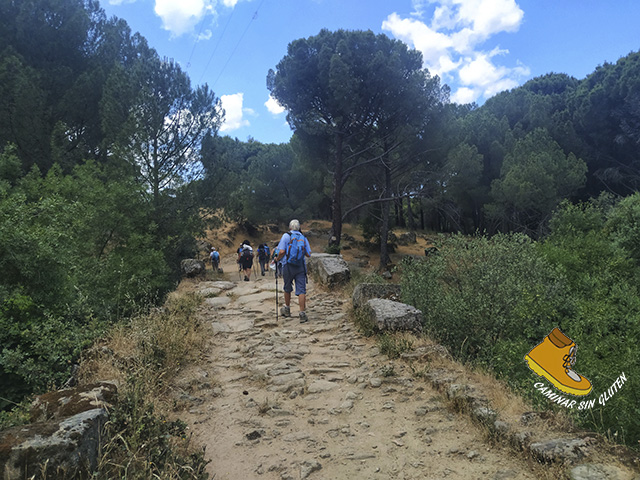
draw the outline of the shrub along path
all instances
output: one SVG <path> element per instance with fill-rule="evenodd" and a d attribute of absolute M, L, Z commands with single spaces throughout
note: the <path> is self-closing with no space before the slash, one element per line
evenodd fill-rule
<path fill-rule="evenodd" d="M 239 281 L 237 274 L 227 274 L 225 282 L 201 282 L 195 286 L 202 294 L 213 295 L 205 300 L 201 316 L 212 324 L 213 333 L 207 357 L 182 380 L 186 412 L 180 416 L 190 425 L 196 442 L 205 446 L 209 474 L 216 480 L 259 479 L 316 479 L 545 478 L 539 466 L 506 448 L 491 444 L 481 430 L 464 415 L 449 411 L 441 397 L 428 383 L 412 374 L 404 360 L 392 361 L 380 353 L 375 340 L 361 336 L 347 316 L 348 301 L 310 285 L 308 301 L 309 323 L 299 324 L 297 303 L 292 306 L 292 317 L 276 321 L 274 277 L 259 277 L 249 282 Z M 227 272 L 234 270 L 233 264 L 224 266 Z"/>

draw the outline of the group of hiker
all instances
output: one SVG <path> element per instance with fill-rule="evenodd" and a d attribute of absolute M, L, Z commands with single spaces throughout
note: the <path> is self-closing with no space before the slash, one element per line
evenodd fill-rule
<path fill-rule="evenodd" d="M 294 218 L 289 224 L 289 231 L 283 234 L 279 242 L 273 246 L 273 253 L 265 242 L 258 246 L 257 255 L 261 276 L 264 276 L 270 267 L 274 271 L 276 278 L 283 278 L 283 285 L 285 305 L 279 310 L 284 317 L 291 317 L 290 302 L 295 283 L 295 294 L 298 298 L 300 310 L 299 317 L 301 324 L 308 320 L 305 312 L 306 304 L 306 290 L 307 274 L 305 257 L 310 257 L 311 253 L 309 242 L 300 231 L 300 222 Z M 244 281 L 250 281 L 254 259 L 254 252 L 249 240 L 244 240 L 237 250 L 237 262 L 239 270 L 244 276 Z M 210 257 L 213 271 L 220 271 L 220 256 L 215 247 L 211 247 Z"/>

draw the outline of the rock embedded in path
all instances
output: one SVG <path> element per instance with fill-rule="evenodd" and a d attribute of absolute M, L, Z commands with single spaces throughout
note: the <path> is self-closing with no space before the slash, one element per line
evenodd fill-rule
<path fill-rule="evenodd" d="M 231 303 L 231 299 L 228 297 L 211 297 L 213 298 L 208 298 L 205 300 L 205 304 L 210 307 L 219 307 L 227 305 Z"/>
<path fill-rule="evenodd" d="M 308 272 L 316 275 L 320 282 L 330 288 L 333 288 L 347 283 L 350 279 L 350 271 L 348 266 L 341 255 L 323 254 L 319 254 L 313 253 L 308 261 Z"/>
<path fill-rule="evenodd" d="M 236 284 L 232 282 L 228 281 L 207 281 L 205 282 L 200 282 L 197 287 L 199 291 L 200 290 L 210 288 L 222 290 L 230 290 L 235 288 Z"/>
<path fill-rule="evenodd" d="M 319 471 L 322 467 L 320 463 L 316 461 L 304 461 L 301 466 L 301 479 L 305 479 L 309 477 L 313 472 Z"/>
<path fill-rule="evenodd" d="M 423 316 L 421 311 L 412 306 L 390 300 L 382 299 L 372 299 L 367 301 L 364 307 L 365 313 L 380 331 L 413 331 L 418 332 L 422 331 Z"/>

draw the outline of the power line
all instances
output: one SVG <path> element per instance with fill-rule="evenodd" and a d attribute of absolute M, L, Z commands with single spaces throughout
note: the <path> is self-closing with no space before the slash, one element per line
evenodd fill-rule
<path fill-rule="evenodd" d="M 222 68 L 218 76 L 211 86 L 213 88 L 222 75 L 222 74 L 231 60 L 244 37 L 253 22 L 258 16 L 258 12 L 263 4 L 265 0 L 262 0 L 242 34 L 235 46 L 229 57 Z"/>
<path fill-rule="evenodd" d="M 235 7 L 229 16 L 224 28 L 209 58 L 198 83 L 201 83 L 208 68 L 226 31 L 229 25 L 235 11 Z"/>
<path fill-rule="evenodd" d="M 187 63 L 187 68 L 190 68 L 191 64 L 191 61 L 195 51 L 196 47 L 200 40 L 205 21 L 206 17 L 206 12 L 201 22 L 199 31 L 197 36 L 194 42 L 193 47 L 189 56 Z"/>

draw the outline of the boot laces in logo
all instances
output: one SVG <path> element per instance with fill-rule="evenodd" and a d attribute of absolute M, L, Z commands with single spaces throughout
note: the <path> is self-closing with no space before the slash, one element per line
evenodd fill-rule
<path fill-rule="evenodd" d="M 545 378 L 559 390 L 565 393 L 577 396 L 588 395 L 592 389 L 591 381 L 576 372 L 573 367 L 576 362 L 576 354 L 577 348 L 576 344 L 556 327 L 535 347 L 524 357 L 530 369 L 536 374 Z"/>

